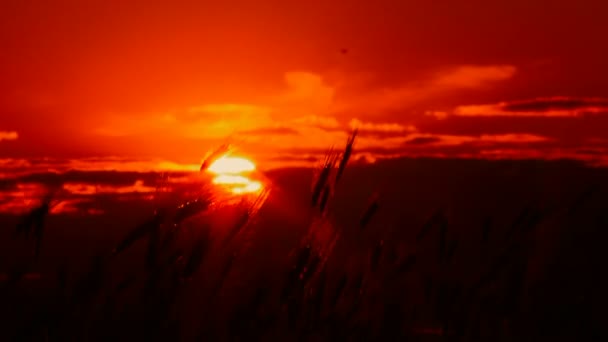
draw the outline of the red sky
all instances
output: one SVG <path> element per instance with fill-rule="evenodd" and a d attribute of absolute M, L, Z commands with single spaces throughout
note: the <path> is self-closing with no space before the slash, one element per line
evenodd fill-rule
<path fill-rule="evenodd" d="M 357 146 L 367 157 L 413 155 L 484 157 L 575 157 L 593 161 L 608 154 L 608 2 L 600 0 L 572 1 L 537 0 L 485 1 L 388 1 L 164 1 L 70 0 L 44 1 L 5 0 L 0 3 L 0 158 L 62 157 L 141 157 L 196 163 L 209 148 L 228 137 L 241 142 L 245 149 L 266 159 L 290 160 L 304 158 L 335 144 L 342 144 L 349 126 L 361 126 L 362 134 Z"/>

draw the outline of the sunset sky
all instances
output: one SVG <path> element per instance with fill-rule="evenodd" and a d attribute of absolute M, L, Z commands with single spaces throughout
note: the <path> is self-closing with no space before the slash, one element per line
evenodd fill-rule
<path fill-rule="evenodd" d="M 0 3 L 0 157 L 5 165 L 34 158 L 85 160 L 95 158 L 149 159 L 196 164 L 210 148 L 229 139 L 260 160 L 277 163 L 312 159 L 333 144 L 343 145 L 350 127 L 358 126 L 362 133 L 357 143 L 358 159 L 420 155 L 489 158 L 507 157 L 576 158 L 599 164 L 608 153 L 608 2 L 601 0 L 567 1 L 542 0 L 476 1 L 180 1 L 68 0 L 46 1 L 5 0 Z"/>

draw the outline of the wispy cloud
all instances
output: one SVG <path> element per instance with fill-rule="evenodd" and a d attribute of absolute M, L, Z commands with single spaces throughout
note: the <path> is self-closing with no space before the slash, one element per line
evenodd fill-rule
<path fill-rule="evenodd" d="M 468 65 L 459 66 L 447 72 L 438 74 L 433 83 L 436 86 L 455 89 L 462 88 L 478 88 L 493 82 L 504 81 L 513 77 L 518 69 L 514 66 L 510 65 L 492 65 L 488 66 Z"/>
<path fill-rule="evenodd" d="M 294 114 L 298 116 L 313 115 L 322 115 L 334 102 L 336 93 L 336 89 L 332 86 L 326 83 L 321 74 L 303 71 L 292 71 L 285 73 L 284 78 L 287 88 L 283 93 L 276 95 L 271 101 L 278 109 L 289 109 Z"/>
<path fill-rule="evenodd" d="M 119 194 L 142 193 L 152 193 L 156 191 L 155 186 L 146 186 L 142 180 L 136 180 L 133 185 L 125 186 L 120 186 L 102 185 L 87 183 L 65 183 L 62 188 L 70 194 L 79 195 L 106 194 Z"/>
<path fill-rule="evenodd" d="M 54 195 L 51 214 L 73 214 L 77 213 L 90 214 L 99 213 L 99 199 L 106 198 L 122 201 L 150 199 L 155 192 L 158 179 L 158 173 L 150 174 L 144 174 L 129 172 L 97 171 L 46 173 L 18 175 L 12 175 L 12 178 L 4 179 L 0 187 L 0 213 L 20 214 L 38 205 L 43 197 L 51 189 L 58 190 Z M 178 186 L 185 182 L 192 184 L 199 181 L 195 174 L 186 175 L 171 173 L 167 181 L 166 186 Z"/>
<path fill-rule="evenodd" d="M 462 65 L 443 70 L 431 75 L 427 78 L 400 86 L 371 91 L 348 98 L 336 105 L 336 110 L 341 113 L 363 111 L 378 114 L 393 110 L 399 110 L 431 98 L 452 94 L 456 92 L 491 86 L 494 83 L 508 80 L 515 75 L 517 68 L 511 65 Z"/>
<path fill-rule="evenodd" d="M 292 124 L 305 126 L 316 127 L 323 129 L 329 130 L 333 130 L 341 128 L 340 122 L 334 117 L 329 116 L 313 115 L 309 115 L 307 116 L 299 117 L 293 120 L 292 119 Z"/>
<path fill-rule="evenodd" d="M 19 136 L 17 132 L 13 131 L 0 131 L 0 141 L 6 141 L 17 140 Z"/>
<path fill-rule="evenodd" d="M 271 135 L 274 136 L 295 135 L 299 135 L 299 133 L 296 129 L 288 127 L 282 126 L 277 126 L 275 127 L 267 127 L 248 130 L 237 132 L 241 135 L 248 136 L 267 136 Z"/>
<path fill-rule="evenodd" d="M 530 134 L 484 134 L 477 136 L 456 135 L 434 134 L 416 134 L 407 140 L 405 144 L 416 145 L 454 146 L 455 145 L 470 144 L 485 145 L 497 143 L 522 144 L 538 143 L 551 141 L 551 139 L 543 136 Z"/>
<path fill-rule="evenodd" d="M 531 117 L 578 117 L 588 115 L 593 115 L 603 113 L 608 113 L 608 99 L 594 98 L 554 97 L 548 97 L 528 100 L 502 102 L 494 104 L 471 105 L 459 106 L 454 110 L 453 115 L 460 116 L 508 116 Z"/>
<path fill-rule="evenodd" d="M 282 90 L 251 102 L 202 103 L 149 115 L 141 122 L 128 116 L 112 121 L 108 127 L 119 127 L 122 133 L 131 132 L 155 138 L 169 136 L 175 139 L 197 139 L 208 144 L 218 143 L 226 139 L 246 146 L 247 152 L 262 164 L 268 162 L 273 163 L 279 154 L 286 161 L 307 162 L 325 152 L 328 147 L 342 145 L 350 130 L 358 128 L 361 133 L 355 147 L 366 156 L 362 160 L 372 160 L 379 155 L 385 156 L 423 155 L 427 153 L 433 156 L 452 155 L 456 152 L 482 157 L 488 151 L 541 149 L 562 146 L 561 138 L 570 139 L 584 130 L 572 130 L 565 135 L 553 134 L 563 126 L 545 127 L 543 123 L 546 117 L 568 119 L 583 117 L 599 117 L 608 110 L 608 100 L 597 98 L 549 97 L 487 104 L 458 106 L 452 110 L 427 111 L 427 115 L 441 120 L 420 119 L 414 115 L 407 117 L 408 109 L 437 98 L 484 89 L 513 78 L 519 70 L 513 65 L 457 65 L 430 73 L 416 80 L 386 88 L 368 87 L 359 83 L 360 89 L 344 88 L 349 75 L 337 83 L 331 83 L 320 74 L 303 71 L 292 71 L 284 74 L 284 86 Z M 600 137 L 595 130 L 585 130 L 588 137 Z M 389 119 L 391 111 L 398 111 L 404 115 Z M 195 148 L 202 153 L 209 147 L 202 144 Z M 297 158 L 290 158 L 294 152 L 299 150 Z M 519 124 L 517 120 L 527 120 L 525 125 Z"/>
<path fill-rule="evenodd" d="M 508 65 L 464 65 L 452 67 L 437 73 L 430 74 L 424 79 L 391 88 L 375 89 L 363 88 L 353 93 L 340 93 L 341 87 L 336 84 L 329 84 L 321 74 L 304 71 L 291 71 L 284 74 L 285 89 L 276 93 L 266 96 L 255 103 L 241 103 L 237 102 L 193 104 L 189 107 L 156 113 L 149 113 L 143 121 L 132 115 L 120 115 L 108 116 L 109 121 L 97 129 L 97 133 L 108 136 L 119 136 L 129 134 L 149 135 L 153 134 L 194 139 L 220 139 L 243 134 L 254 135 L 258 132 L 264 132 L 276 137 L 281 136 L 286 138 L 293 134 L 307 135 L 309 141 L 315 140 L 326 141 L 327 134 L 316 130 L 337 131 L 348 130 L 357 124 L 362 132 L 404 133 L 413 131 L 413 126 L 400 122 L 378 122 L 374 119 L 383 111 L 402 108 L 419 100 L 450 93 L 455 91 L 487 86 L 492 83 L 507 80 L 515 74 L 516 67 Z"/>
<path fill-rule="evenodd" d="M 412 125 L 404 125 L 397 123 L 383 123 L 365 122 L 358 119 L 352 119 L 349 123 L 349 127 L 352 129 L 357 129 L 361 132 L 387 132 L 400 133 L 413 132 L 417 129 Z"/>
<path fill-rule="evenodd" d="M 182 172 L 197 171 L 201 168 L 197 161 L 191 164 L 178 163 L 173 161 L 160 159 L 136 159 L 120 157 L 96 157 L 92 158 L 64 159 L 65 158 L 44 158 L 32 159 L 6 158 L 0 159 L 0 168 L 5 171 L 11 176 L 18 176 L 42 173 L 57 174 L 70 172 L 76 176 L 80 172 L 136 172 L 140 173 L 151 172 Z"/>

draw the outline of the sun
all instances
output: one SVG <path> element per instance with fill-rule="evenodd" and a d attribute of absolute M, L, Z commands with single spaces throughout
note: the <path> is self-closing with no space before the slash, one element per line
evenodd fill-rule
<path fill-rule="evenodd" d="M 238 174 L 255 171 L 256 168 L 254 163 L 246 158 L 240 157 L 235 157 L 223 156 L 214 161 L 206 170 L 215 174 Z"/>
<path fill-rule="evenodd" d="M 259 193 L 263 187 L 262 182 L 252 179 L 252 174 L 256 169 L 254 162 L 244 157 L 232 156 L 225 155 L 215 160 L 207 167 L 206 171 L 214 175 L 212 183 L 228 190 L 234 194 L 238 194 Z"/>

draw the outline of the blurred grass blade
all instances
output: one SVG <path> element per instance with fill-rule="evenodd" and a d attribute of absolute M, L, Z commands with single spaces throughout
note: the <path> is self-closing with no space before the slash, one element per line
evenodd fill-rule
<path fill-rule="evenodd" d="M 338 167 L 335 180 L 336 184 L 339 181 L 342 176 L 353 151 L 353 145 L 356 137 L 358 133 L 358 129 L 355 129 L 351 134 L 349 138 L 343 154 Z"/>
<path fill-rule="evenodd" d="M 203 231 L 200 238 L 198 239 L 193 248 L 193 250 L 190 256 L 186 262 L 183 273 L 183 278 L 188 278 L 192 277 L 194 273 L 198 270 L 208 250 L 209 246 L 209 227 L 203 227 Z"/>
<path fill-rule="evenodd" d="M 369 223 L 374 215 L 375 215 L 379 207 L 378 200 L 378 195 L 374 194 L 371 198 L 369 203 L 361 217 L 359 224 L 360 224 L 360 228 L 362 229 L 366 228 Z"/>
<path fill-rule="evenodd" d="M 329 178 L 331 171 L 334 167 L 336 162 L 336 157 L 332 149 L 327 154 L 323 165 L 319 175 L 314 185 L 313 190 L 311 203 L 313 208 L 317 206 L 323 190 Z"/>
<path fill-rule="evenodd" d="M 158 229 L 163 219 L 163 215 L 160 213 L 155 213 L 153 217 L 147 221 L 133 229 L 113 250 L 113 254 L 116 254 L 120 253 L 142 238 Z"/>

